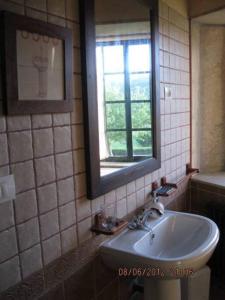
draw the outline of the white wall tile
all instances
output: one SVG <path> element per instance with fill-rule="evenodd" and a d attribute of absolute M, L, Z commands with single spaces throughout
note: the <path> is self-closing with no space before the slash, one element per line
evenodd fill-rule
<path fill-rule="evenodd" d="M 16 192 L 19 193 L 26 190 L 34 188 L 35 184 L 34 177 L 34 172 L 33 161 L 29 161 L 22 163 L 18 163 L 11 165 L 12 173 L 15 177 L 16 188 Z"/>
<path fill-rule="evenodd" d="M 0 231 L 2 231 L 14 225 L 14 217 L 12 201 L 8 201 L 0 204 Z"/>
<path fill-rule="evenodd" d="M 7 117 L 7 122 L 8 130 L 11 131 L 22 130 L 26 130 L 31 128 L 31 121 L 30 116 L 11 116 Z"/>
<path fill-rule="evenodd" d="M 43 250 L 44 264 L 46 265 L 48 264 L 60 256 L 61 256 L 61 250 L 60 239 L 60 235 L 58 234 L 43 242 Z"/>
<path fill-rule="evenodd" d="M 0 165 L 5 165 L 9 163 L 8 151 L 8 147 L 7 138 L 6 134 L 0 134 L 0 143 L 1 147 L 0 160 Z"/>
<path fill-rule="evenodd" d="M 75 224 L 76 220 L 75 203 L 74 201 L 60 207 L 59 209 L 60 223 L 60 229 L 62 230 L 66 228 L 71 226 L 71 225 Z"/>
<path fill-rule="evenodd" d="M 64 254 L 73 249 L 77 247 L 77 237 L 76 226 L 73 226 L 61 232 L 62 248 L 62 253 Z"/>
<path fill-rule="evenodd" d="M 39 228 L 38 218 L 34 218 L 22 224 L 17 226 L 19 242 L 19 247 L 21 251 L 22 251 L 36 244 L 40 241 Z"/>
<path fill-rule="evenodd" d="M 57 177 L 58 179 L 62 179 L 73 175 L 73 167 L 72 152 L 67 152 L 69 153 L 65 153 L 56 155 L 56 171 Z"/>
<path fill-rule="evenodd" d="M 14 226 L 13 228 L 6 230 L 0 233 L 0 239 L 1 243 L 0 252 L 0 263 L 12 257 L 17 254 L 18 250 L 17 247 L 16 234 Z"/>
<path fill-rule="evenodd" d="M 45 129 L 35 130 L 33 134 L 34 143 L 33 141 L 34 147 L 34 156 L 37 157 L 45 156 L 50 155 L 53 153 L 53 133 L 51 128 L 47 129 Z"/>
<path fill-rule="evenodd" d="M 1 280 L 0 281 L 0 292 L 1 292 L 5 290 L 11 286 L 15 285 L 17 283 L 21 280 L 20 271 L 19 261 L 18 256 L 1 264 L 0 265 L 0 276 Z"/>
<path fill-rule="evenodd" d="M 25 251 L 20 254 L 21 264 L 22 273 L 23 279 L 28 277 L 30 275 L 37 271 L 39 271 L 42 267 L 41 249 L 40 245 L 37 245 Z"/>
<path fill-rule="evenodd" d="M 37 189 L 38 199 L 38 204 L 40 213 L 44 213 L 48 211 L 57 207 L 57 192 L 56 183 L 52 183 L 41 187 Z"/>
<path fill-rule="evenodd" d="M 16 197 L 15 204 L 15 209 L 16 215 L 15 213 L 17 223 L 21 223 L 37 215 L 37 203 L 35 190 L 31 190 L 17 195 Z"/>
<path fill-rule="evenodd" d="M 41 237 L 42 240 L 46 239 L 55 234 L 59 232 L 59 225 L 58 210 L 56 209 L 40 216 Z"/>
<path fill-rule="evenodd" d="M 53 155 L 48 157 L 37 159 L 35 159 L 35 165 L 37 180 L 37 184 L 38 186 L 46 184 L 51 182 L 55 180 L 55 167 Z"/>
<path fill-rule="evenodd" d="M 58 191 L 59 205 L 65 204 L 66 203 L 75 199 L 75 194 L 74 179 L 75 178 L 71 177 L 60 181 L 58 181 Z"/>

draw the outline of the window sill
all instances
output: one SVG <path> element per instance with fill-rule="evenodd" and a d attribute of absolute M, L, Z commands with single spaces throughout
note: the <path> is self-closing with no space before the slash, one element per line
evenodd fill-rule
<path fill-rule="evenodd" d="M 103 176 L 108 175 L 117 171 L 121 169 L 122 168 L 131 166 L 135 164 L 137 162 L 133 163 L 127 163 L 117 162 L 119 163 L 115 162 L 101 162 L 100 164 L 100 168 L 101 176 Z"/>
<path fill-rule="evenodd" d="M 194 175 L 191 180 L 194 182 L 206 183 L 206 184 L 217 187 L 225 189 L 225 172 L 215 172 L 211 173 L 202 173 Z"/>
<path fill-rule="evenodd" d="M 138 162 L 102 162 L 101 160 L 100 165 L 100 167 L 103 168 L 119 168 L 128 167 L 133 165 L 137 163 Z"/>

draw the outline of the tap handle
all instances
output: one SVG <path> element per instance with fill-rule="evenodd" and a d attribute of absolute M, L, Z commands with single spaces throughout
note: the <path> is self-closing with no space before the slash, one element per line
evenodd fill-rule
<path fill-rule="evenodd" d="M 155 191 L 152 191 L 152 195 L 154 199 L 155 198 L 157 197 L 157 190 L 153 190 Z"/>
<path fill-rule="evenodd" d="M 153 189 L 151 193 L 152 197 L 152 201 L 155 203 L 159 202 L 158 201 L 159 195 L 158 193 L 161 188 L 160 186 L 159 188 L 158 188 L 154 190 Z"/>
<path fill-rule="evenodd" d="M 154 190 L 152 190 L 151 194 L 154 200 L 155 199 L 158 197 L 158 191 L 159 191 L 161 187 L 159 188 L 158 188 Z"/>

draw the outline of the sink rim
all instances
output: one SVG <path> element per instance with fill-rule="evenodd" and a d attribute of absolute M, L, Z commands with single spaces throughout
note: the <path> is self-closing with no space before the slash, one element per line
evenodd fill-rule
<path fill-rule="evenodd" d="M 142 252 L 137 250 L 136 248 L 139 243 L 148 235 L 149 235 L 149 232 L 146 232 L 146 233 L 140 240 L 136 241 L 134 245 L 133 244 L 133 249 L 135 253 L 134 255 L 138 255 L 138 254 L 143 257 L 156 261 L 160 262 L 169 262 L 184 261 L 184 262 L 189 260 L 190 259 L 194 260 L 196 257 L 196 259 L 201 255 L 202 255 L 211 251 L 211 250 L 218 241 L 219 239 L 219 231 L 217 226 L 215 222 L 208 218 L 200 215 L 198 215 L 187 213 L 172 212 L 172 214 L 168 215 L 163 219 L 152 227 L 154 233 L 154 228 L 161 225 L 159 224 L 169 218 L 173 217 L 173 215 L 184 215 L 188 216 L 188 218 L 198 219 L 199 220 L 203 220 L 208 226 L 209 224 L 209 231 L 207 235 L 206 240 L 196 248 L 196 249 L 185 255 L 182 255 L 171 258 L 169 257 L 159 257 L 151 254 L 147 255 Z M 171 211 L 166 211 L 169 212 Z"/>
<path fill-rule="evenodd" d="M 132 255 L 136 261 L 138 257 L 145 260 L 146 259 L 150 261 L 155 264 L 159 264 L 162 263 L 166 265 L 167 263 L 170 264 L 172 263 L 177 265 L 196 260 L 203 255 L 207 255 L 216 245 L 219 239 L 219 230 L 215 222 L 208 218 L 200 215 L 182 212 L 171 211 L 169 210 L 165 210 L 165 213 L 162 217 L 163 219 L 160 218 L 154 221 L 152 228 L 154 232 L 154 227 L 159 226 L 162 221 L 169 217 L 174 215 L 187 216 L 196 219 L 202 220 L 208 223 L 210 227 L 209 232 L 207 239 L 194 250 L 189 253 L 185 255 L 171 258 L 167 257 L 167 258 L 158 257 L 153 255 L 147 255 L 142 252 L 136 250 L 134 246 L 138 243 L 148 235 L 149 235 L 149 232 L 144 230 L 136 230 L 132 231 L 127 228 L 123 230 L 120 234 L 105 242 L 101 245 L 100 250 L 103 253 L 109 253 L 113 254 L 112 252 L 119 254 L 120 253 Z M 133 243 L 133 245 L 124 249 L 116 247 L 112 245 L 115 241 L 119 239 L 127 233 L 130 232 L 138 232 L 142 233 L 141 238 Z"/>

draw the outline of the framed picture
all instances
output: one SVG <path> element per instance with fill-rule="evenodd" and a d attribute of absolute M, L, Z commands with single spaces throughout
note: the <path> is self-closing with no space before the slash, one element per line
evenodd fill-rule
<path fill-rule="evenodd" d="M 7 114 L 12 115 L 40 113 L 63 112 L 67 112 L 72 111 L 72 53 L 73 49 L 72 42 L 72 34 L 71 30 L 66 28 L 7 12 L 2 12 L 1 56 L 2 62 L 2 78 L 4 106 Z"/>

